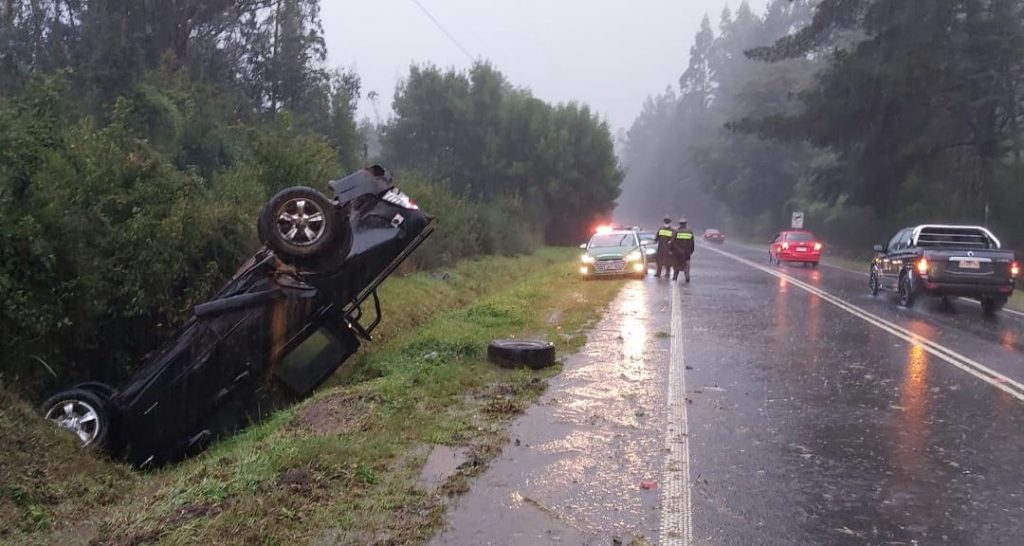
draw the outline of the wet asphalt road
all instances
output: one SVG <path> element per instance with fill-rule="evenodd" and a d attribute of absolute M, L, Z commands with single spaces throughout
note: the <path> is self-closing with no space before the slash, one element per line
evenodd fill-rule
<path fill-rule="evenodd" d="M 1016 545 L 1024 541 L 1024 394 L 1013 382 L 1024 383 L 1024 317 L 1008 313 L 985 319 L 977 305 L 923 300 L 912 310 L 898 308 L 888 295 L 869 296 L 864 275 L 835 268 L 769 267 L 781 277 L 756 268 L 768 266 L 763 252 L 728 244 L 717 248 L 730 256 L 699 247 L 693 263 L 693 284 L 674 286 L 665 280 L 628 281 L 581 353 L 571 357 L 542 400 L 514 424 L 509 446 L 449 513 L 449 528 L 435 540 L 436 544 L 611 544 L 643 536 L 652 543 L 726 545 L 773 544 L 895 544 Z M 656 481 L 656 489 L 641 488 L 642 480 Z"/>

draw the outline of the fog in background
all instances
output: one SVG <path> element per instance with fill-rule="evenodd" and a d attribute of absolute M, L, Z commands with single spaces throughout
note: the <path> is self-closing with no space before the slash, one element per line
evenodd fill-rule
<path fill-rule="evenodd" d="M 382 120 L 388 116 L 395 84 L 407 75 L 410 63 L 430 63 L 443 67 L 469 68 L 473 59 L 489 60 L 516 85 L 529 88 L 535 96 L 550 102 L 577 101 L 587 103 L 616 130 L 629 127 L 640 111 L 645 98 L 675 83 L 686 66 L 688 53 L 701 20 L 707 12 L 715 22 L 727 2 L 720 0 L 636 0 L 628 2 L 597 0 L 418 0 L 421 5 L 456 39 L 453 43 L 412 0 L 380 0 L 373 2 L 345 2 L 329 0 L 321 4 L 329 66 L 354 67 L 362 79 L 363 96 L 359 104 L 359 115 L 374 118 L 373 102 L 367 97 L 370 91 L 378 92 L 377 107 Z M 766 0 L 752 0 L 751 7 L 763 10 Z"/>
<path fill-rule="evenodd" d="M 622 223 L 656 224 L 660 215 L 688 216 L 697 231 L 713 226 L 760 244 L 782 229 L 788 229 L 792 212 L 805 212 L 805 224 L 835 252 L 869 257 L 872 244 L 887 240 L 898 228 L 923 223 L 984 224 L 999 233 L 1008 248 L 1024 245 L 1024 109 L 1024 0 L 945 0 L 941 2 L 906 2 L 894 0 L 771 0 L 763 11 L 746 4 L 701 24 L 677 83 L 646 102 L 640 115 L 617 146 L 627 173 L 614 216 Z"/>

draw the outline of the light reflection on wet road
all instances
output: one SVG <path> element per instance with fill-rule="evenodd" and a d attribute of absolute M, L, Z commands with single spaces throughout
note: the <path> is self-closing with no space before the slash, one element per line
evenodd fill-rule
<path fill-rule="evenodd" d="M 546 395 L 511 427 L 509 445 L 476 482 L 449 515 L 451 528 L 435 539 L 434 544 L 471 545 L 610 544 L 612 536 L 631 537 L 637 533 L 654 537 L 658 526 L 658 490 L 640 490 L 639 481 L 659 479 L 663 440 L 660 429 L 659 413 L 664 404 L 668 346 L 667 293 L 654 292 L 646 282 L 627 282 L 606 317 L 591 332 L 587 346 L 567 360 L 563 372 L 551 381 Z"/>
<path fill-rule="evenodd" d="M 661 509 L 658 492 L 640 489 L 640 480 L 661 480 L 670 335 L 683 337 L 685 356 L 695 544 L 1019 544 L 1024 531 L 1024 403 L 936 357 L 918 343 L 905 342 L 786 281 L 712 253 L 699 251 L 693 265 L 693 284 L 681 288 L 682 332 L 670 332 L 670 284 L 665 280 L 628 281 L 581 353 L 571 357 L 542 400 L 513 425 L 509 446 L 450 512 L 450 529 L 435 540 L 436 544 L 612 544 L 613 537 L 657 540 Z M 912 310 L 898 309 L 888 298 L 867 296 L 862 276 L 829 268 L 816 270 L 788 267 L 781 270 L 935 342 L 940 343 L 1019 381 L 1024 380 L 1024 358 L 1020 344 L 1024 321 L 1008 317 L 984 319 L 978 309 L 958 303 L 951 312 L 926 304 Z M 760 253 L 728 245 L 723 249 L 752 260 L 761 260 Z"/>

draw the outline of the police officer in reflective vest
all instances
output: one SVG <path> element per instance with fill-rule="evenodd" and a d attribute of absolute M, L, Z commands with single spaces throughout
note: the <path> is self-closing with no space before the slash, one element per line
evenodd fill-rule
<path fill-rule="evenodd" d="M 694 233 L 688 229 L 686 217 L 679 220 L 678 228 L 675 231 L 674 238 L 671 249 L 675 264 L 675 270 L 672 279 L 677 280 L 681 269 L 684 273 L 685 282 L 690 283 L 690 260 L 695 248 Z"/>
<path fill-rule="evenodd" d="M 660 227 L 656 235 L 656 241 L 657 245 L 655 259 L 656 257 L 657 267 L 655 277 L 660 278 L 664 266 L 666 273 L 666 277 L 670 275 L 673 263 L 673 259 L 670 247 L 675 237 L 675 233 L 671 226 L 671 221 L 667 216 L 663 221 L 663 226 Z"/>

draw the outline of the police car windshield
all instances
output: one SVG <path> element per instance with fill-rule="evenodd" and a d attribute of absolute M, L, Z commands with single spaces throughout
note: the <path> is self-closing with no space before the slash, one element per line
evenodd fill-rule
<path fill-rule="evenodd" d="M 631 233 L 610 233 L 594 235 L 590 242 L 590 248 L 602 248 L 625 247 L 635 246 L 635 235 Z"/>

